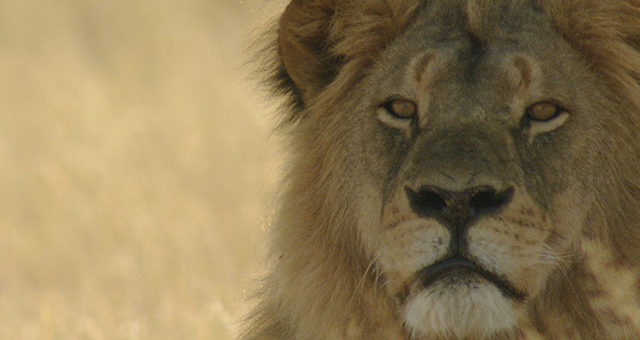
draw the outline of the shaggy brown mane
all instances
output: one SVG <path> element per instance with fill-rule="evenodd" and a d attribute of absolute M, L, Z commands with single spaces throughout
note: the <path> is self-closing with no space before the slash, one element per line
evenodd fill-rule
<path fill-rule="evenodd" d="M 589 1 L 572 0 L 568 1 L 543 1 L 541 3 L 545 11 L 551 14 L 559 31 L 578 49 L 586 55 L 596 71 L 604 77 L 614 88 L 614 93 L 624 93 L 634 106 L 640 107 L 640 88 L 638 82 L 640 78 L 640 53 L 638 49 L 640 45 L 640 1 L 595 0 Z"/>

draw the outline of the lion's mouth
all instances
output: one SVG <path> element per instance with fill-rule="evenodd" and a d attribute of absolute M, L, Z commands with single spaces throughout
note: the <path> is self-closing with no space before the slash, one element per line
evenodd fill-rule
<path fill-rule="evenodd" d="M 496 286 L 506 297 L 518 300 L 524 300 L 527 295 L 517 289 L 507 280 L 498 275 L 487 270 L 473 262 L 458 256 L 454 256 L 440 261 L 421 270 L 418 274 L 418 280 L 425 288 L 439 281 L 447 280 L 447 283 L 453 284 L 462 282 L 472 277 L 479 277 Z"/>

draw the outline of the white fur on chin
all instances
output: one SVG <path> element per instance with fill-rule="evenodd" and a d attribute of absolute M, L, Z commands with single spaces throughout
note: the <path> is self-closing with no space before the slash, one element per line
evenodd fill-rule
<path fill-rule="evenodd" d="M 415 338 L 434 336 L 464 338 L 470 337 L 483 339 L 497 333 L 510 330 L 516 325 L 515 309 L 512 301 L 505 297 L 497 287 L 487 282 L 465 284 L 461 283 L 453 285 L 435 284 L 420 291 L 409 299 L 404 307 L 403 314 L 404 322 Z"/>

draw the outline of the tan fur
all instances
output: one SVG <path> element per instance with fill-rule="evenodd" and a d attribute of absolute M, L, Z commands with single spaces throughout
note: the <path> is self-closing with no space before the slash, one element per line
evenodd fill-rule
<path fill-rule="evenodd" d="M 396 339 L 640 339 L 640 23 L 640 0 L 293 0 L 279 20 L 272 83 L 292 104 L 282 113 L 282 130 L 291 152 L 271 233 L 271 266 L 243 335 L 244 340 Z M 452 257 L 468 259 L 488 274 L 467 273 L 465 268 L 432 277 L 428 269 Z M 526 116 L 531 104 L 550 101 L 563 108 L 552 120 L 539 122 Z M 410 119 L 395 118 L 385 104 L 397 96 L 415 103 L 419 111 Z"/>

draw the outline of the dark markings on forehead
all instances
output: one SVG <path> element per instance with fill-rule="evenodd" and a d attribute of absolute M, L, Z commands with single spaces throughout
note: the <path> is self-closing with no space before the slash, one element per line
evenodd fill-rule
<path fill-rule="evenodd" d="M 415 24 L 415 32 L 437 49 L 451 49 L 456 50 L 459 75 L 467 82 L 473 83 L 483 78 L 479 72 L 483 72 L 481 65 L 484 59 L 496 45 L 504 43 L 518 45 L 523 39 L 522 33 L 531 30 L 537 30 L 542 23 L 540 13 L 535 6 L 535 0 L 423 0 L 420 7 Z M 526 86 L 530 84 L 534 76 L 526 61 L 520 60 L 515 62 L 516 71 L 522 75 L 522 85 Z M 421 83 L 425 81 L 429 73 L 423 71 L 429 68 L 430 58 L 426 58 L 413 66 L 419 71 L 415 78 Z"/>
<path fill-rule="evenodd" d="M 536 5 L 534 0 L 459 0 L 466 4 L 462 8 L 466 18 L 466 28 L 468 32 L 485 40 L 496 34 L 500 35 L 506 31 L 522 29 L 525 24 L 540 10 Z"/>
<path fill-rule="evenodd" d="M 476 35 L 470 34 L 467 39 L 468 39 L 468 47 L 464 50 L 460 56 L 462 64 L 466 66 L 466 71 L 464 74 L 466 80 L 472 82 L 477 76 L 476 72 L 480 63 L 482 59 L 485 54 L 486 49 L 484 45 Z"/>
<path fill-rule="evenodd" d="M 520 30 L 539 9 L 535 0 L 423 0 L 420 7 L 423 16 L 429 25 L 439 26 L 442 30 L 440 31 L 441 39 L 452 40 L 456 37 L 472 36 L 480 42 L 484 43 L 492 39 L 496 34 L 500 35 L 506 31 Z"/>

